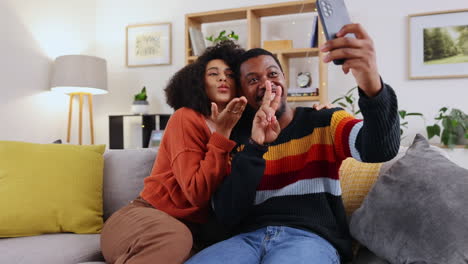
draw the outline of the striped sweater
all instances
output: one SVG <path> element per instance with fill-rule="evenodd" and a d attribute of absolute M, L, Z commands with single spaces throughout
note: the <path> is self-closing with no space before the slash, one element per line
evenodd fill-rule
<path fill-rule="evenodd" d="M 340 108 L 317 111 L 311 108 L 296 108 L 293 120 L 281 132 L 277 139 L 267 148 L 257 146 L 247 143 L 251 130 L 247 127 L 237 129 L 233 135 L 235 141 L 239 143 L 237 150 L 233 157 L 231 174 L 227 177 L 215 195 L 213 201 L 214 209 L 218 219 L 238 233 L 250 231 L 267 226 L 288 226 L 311 231 L 328 240 L 338 251 L 345 262 L 352 257 L 350 237 L 345 212 L 342 201 L 338 170 L 343 160 L 351 156 L 359 160 L 370 162 L 379 162 L 390 159 L 397 154 L 399 143 L 399 122 L 396 97 L 392 89 L 385 84 L 379 95 L 369 99 L 361 91 L 359 104 L 365 121 L 356 119 Z"/>

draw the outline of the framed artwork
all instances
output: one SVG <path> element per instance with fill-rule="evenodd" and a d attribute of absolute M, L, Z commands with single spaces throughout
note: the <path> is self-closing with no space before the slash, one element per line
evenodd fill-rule
<path fill-rule="evenodd" d="M 409 15 L 408 20 L 408 44 L 409 48 L 408 59 L 408 75 L 409 79 L 457 78 L 464 78 L 468 77 L 468 8 L 461 10 L 457 10 Z"/>
<path fill-rule="evenodd" d="M 151 134 L 149 142 L 148 147 L 149 148 L 159 147 L 160 144 L 164 133 L 164 130 L 153 130 Z"/>
<path fill-rule="evenodd" d="M 171 48 L 172 44 L 171 37 L 171 23 L 161 23 L 155 24 L 131 25 L 126 27 L 126 63 L 127 67 L 141 67 L 171 64 Z"/>

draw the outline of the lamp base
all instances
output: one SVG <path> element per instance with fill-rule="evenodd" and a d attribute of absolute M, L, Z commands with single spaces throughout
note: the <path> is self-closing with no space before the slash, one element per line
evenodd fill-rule
<path fill-rule="evenodd" d="M 72 114 L 73 104 L 73 100 L 74 96 L 79 96 L 79 145 L 82 145 L 82 126 L 83 106 L 84 96 L 88 97 L 89 116 L 90 126 L 90 134 L 91 144 L 94 144 L 94 136 L 93 117 L 93 113 L 92 94 L 90 93 L 70 93 L 69 96 L 70 96 L 69 107 L 68 125 L 67 136 L 67 143 L 70 143 L 71 129 Z"/>

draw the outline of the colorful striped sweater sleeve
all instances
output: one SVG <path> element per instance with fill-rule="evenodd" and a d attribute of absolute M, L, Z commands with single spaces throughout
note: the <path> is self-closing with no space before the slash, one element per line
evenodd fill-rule
<path fill-rule="evenodd" d="M 389 160 L 397 154 L 400 143 L 399 118 L 397 110 L 397 100 L 394 91 L 387 85 L 383 84 L 383 88 L 377 96 L 369 98 L 359 89 L 360 98 L 359 103 L 365 121 L 356 119 L 350 114 L 343 110 L 334 112 L 331 121 L 331 131 L 336 152 L 338 158 L 342 160 L 348 157 L 352 157 L 359 161 L 370 162 L 381 162 Z"/>

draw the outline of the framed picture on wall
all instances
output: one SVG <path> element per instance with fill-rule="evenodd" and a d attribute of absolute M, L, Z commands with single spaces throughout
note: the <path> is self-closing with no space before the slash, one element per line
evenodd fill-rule
<path fill-rule="evenodd" d="M 159 147 L 160 144 L 164 133 L 164 130 L 153 130 L 151 134 L 149 142 L 148 147 L 149 148 Z"/>
<path fill-rule="evenodd" d="M 409 64 L 408 79 L 456 78 L 468 77 L 468 9 L 462 10 L 457 10 L 409 15 L 408 20 L 408 31 L 409 51 L 408 56 Z"/>
<path fill-rule="evenodd" d="M 141 67 L 171 64 L 171 48 L 172 44 L 171 37 L 171 23 L 161 23 L 157 24 L 153 24 L 131 25 L 126 27 L 126 63 L 127 67 Z"/>

